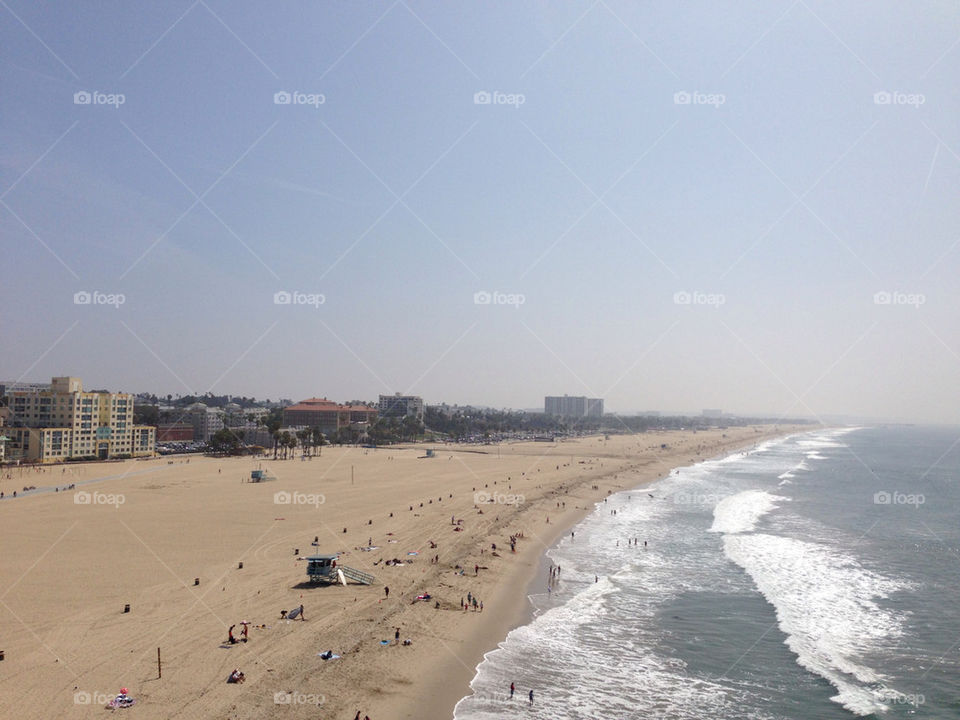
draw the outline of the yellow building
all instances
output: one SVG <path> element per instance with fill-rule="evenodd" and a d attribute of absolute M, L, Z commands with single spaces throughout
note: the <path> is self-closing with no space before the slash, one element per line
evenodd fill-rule
<path fill-rule="evenodd" d="M 134 406 L 133 396 L 126 393 L 84 392 L 81 379 L 73 377 L 54 377 L 49 390 L 29 391 L 15 391 L 9 395 L 10 422 L 5 431 L 10 440 L 9 455 L 16 455 L 29 462 L 54 462 L 72 459 L 107 459 L 150 456 L 155 453 L 155 428 L 151 426 L 137 426 L 133 424 Z"/>

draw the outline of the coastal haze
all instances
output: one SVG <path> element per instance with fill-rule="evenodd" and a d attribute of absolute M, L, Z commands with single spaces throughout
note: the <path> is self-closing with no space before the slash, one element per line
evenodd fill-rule
<path fill-rule="evenodd" d="M 83 377 L 88 386 L 160 394 L 229 393 L 276 399 L 326 395 L 342 401 L 401 391 L 438 401 L 525 409 L 558 392 L 605 397 L 607 411 L 724 409 L 738 413 L 957 422 L 958 374 L 958 179 L 958 13 L 950 2 L 874 3 L 867 7 L 795 2 L 683 5 L 671 3 L 326 3 L 264 8 L 250 3 L 191 2 L 101 7 L 9 1 L 3 5 L 0 240 L 8 273 L 2 286 L 3 378 L 42 381 L 63 373 Z M 123 297 L 123 303 L 74 304 L 77 292 Z"/>
<path fill-rule="evenodd" d="M 86 718 L 109 707 L 131 717 L 487 720 L 658 717 L 669 719 L 943 718 L 955 713 L 960 617 L 954 606 L 960 466 L 960 88 L 960 11 L 950 2 L 834 4 L 804 0 L 710 4 L 596 2 L 321 2 L 278 6 L 213 0 L 108 5 L 0 0 L 0 253 L 5 271 L 0 289 L 0 716 Z"/>

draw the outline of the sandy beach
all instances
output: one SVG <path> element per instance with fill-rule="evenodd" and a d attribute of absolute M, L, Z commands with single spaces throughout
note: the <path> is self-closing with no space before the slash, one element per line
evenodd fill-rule
<path fill-rule="evenodd" d="M 125 714 L 147 718 L 353 718 L 357 710 L 375 720 L 406 718 L 450 720 L 454 704 L 467 693 L 478 661 L 529 615 L 528 586 L 542 582 L 540 564 L 544 551 L 607 494 L 663 477 L 669 470 L 798 430 L 794 428 L 750 427 L 701 432 L 668 432 L 492 446 L 430 445 L 380 449 L 324 448 L 321 457 L 285 461 L 183 457 L 84 465 L 3 479 L 0 490 L 78 484 L 75 489 L 0 501 L 4 538 L 0 566 L 0 714 L 28 718 L 101 716 L 104 704 L 125 686 L 138 703 Z M 308 586 L 303 557 L 315 553 L 341 553 L 340 563 L 376 576 L 373 585 Z M 249 622 L 249 643 L 226 643 L 229 626 L 239 638 L 243 620 Z M 263 483 L 244 482 L 260 464 L 277 478 Z M 483 612 L 463 611 L 460 602 L 470 593 L 483 601 Z M 280 612 L 302 605 L 306 621 L 280 619 Z M 225 682 L 234 667 L 247 675 L 242 686 Z M 475 505 L 476 493 L 488 493 L 496 502 Z M 342 657 L 326 661 L 317 655 L 328 649 Z M 508 536 L 523 533 L 512 554 Z M 395 644 L 396 628 L 411 645 Z M 157 678 L 157 647 L 162 659 L 162 678 Z M 423 458 L 427 447 L 436 448 L 435 458 Z"/>

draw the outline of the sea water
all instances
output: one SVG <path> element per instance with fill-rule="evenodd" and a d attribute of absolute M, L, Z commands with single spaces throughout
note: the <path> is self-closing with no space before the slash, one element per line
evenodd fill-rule
<path fill-rule="evenodd" d="M 516 716 L 546 720 L 620 718 L 707 719 L 958 718 L 960 707 L 960 428 L 867 427 L 818 430 L 764 443 L 748 451 L 678 469 L 653 484 L 609 496 L 547 555 L 562 571 L 548 593 L 546 573 L 531 599 L 536 613 L 530 623 L 516 629 L 478 666 L 471 693 L 456 706 L 455 720 L 483 720 Z"/>

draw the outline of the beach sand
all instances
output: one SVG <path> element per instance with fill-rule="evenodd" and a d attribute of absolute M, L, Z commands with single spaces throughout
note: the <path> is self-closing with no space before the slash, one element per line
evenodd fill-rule
<path fill-rule="evenodd" d="M 311 460 L 183 457 L 74 466 L 64 475 L 60 466 L 0 482 L 1 490 L 79 483 L 75 489 L 0 501 L 0 651 L 0 716 L 28 718 L 77 718 L 103 714 L 103 705 L 125 686 L 138 703 L 124 713 L 144 718 L 352 718 L 358 709 L 373 720 L 449 720 L 483 656 L 529 616 L 528 588 L 547 581 L 541 570 L 542 553 L 607 494 L 662 477 L 672 469 L 748 446 L 798 428 L 751 427 L 699 432 L 666 432 L 499 445 L 424 445 L 385 449 L 327 448 Z M 338 552 L 341 564 L 376 575 L 374 585 L 307 586 L 305 555 Z M 226 644 L 228 626 L 250 621 L 249 643 Z M 462 612 L 459 601 L 471 592 L 484 602 L 484 612 Z M 277 479 L 261 483 L 243 482 L 261 462 Z M 280 611 L 302 605 L 306 622 L 280 620 Z M 234 667 L 247 674 L 243 685 L 225 683 Z M 492 494 L 498 502 L 474 505 L 477 492 Z M 317 654 L 329 649 L 343 657 L 325 662 Z M 292 494 L 293 503 L 274 502 L 279 492 Z M 511 554 L 508 536 L 524 533 Z M 396 627 L 411 646 L 395 645 Z M 89 493 L 89 503 L 74 502 L 77 491 Z M 157 677 L 157 648 L 161 648 L 162 678 Z M 385 566 L 392 557 L 404 560 L 403 566 Z M 434 458 L 422 457 L 427 446 L 437 449 Z M 433 599 L 412 602 L 423 591 Z M 450 516 L 463 521 L 457 533 Z M 369 539 L 378 549 L 364 552 Z"/>

